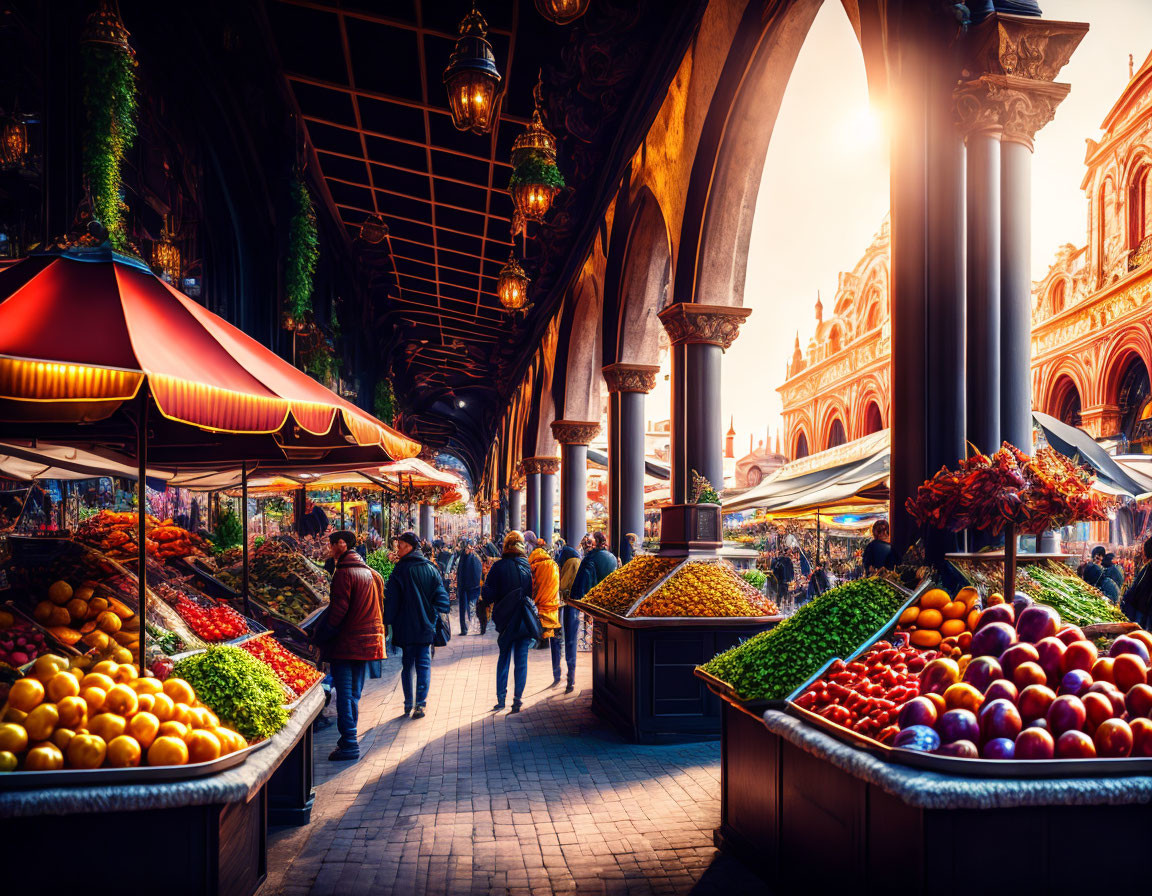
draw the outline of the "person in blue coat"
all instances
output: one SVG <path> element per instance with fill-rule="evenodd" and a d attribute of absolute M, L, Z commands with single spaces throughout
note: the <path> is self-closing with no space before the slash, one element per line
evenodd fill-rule
<path fill-rule="evenodd" d="M 616 557 L 608 550 L 608 541 L 604 532 L 597 530 L 592 539 L 592 548 L 584 555 L 569 593 L 569 599 L 580 600 L 602 580 L 618 568 Z M 565 694 L 575 690 L 575 674 L 581 611 L 565 603 L 562 607 L 562 627 L 567 667 L 567 684 Z"/>
<path fill-rule="evenodd" d="M 509 668 L 514 657 L 515 661 L 514 696 L 510 713 L 517 713 L 521 710 L 523 693 L 526 686 L 528 656 L 535 642 L 535 635 L 526 628 L 524 615 L 517 610 L 524 601 L 532 603 L 532 572 L 527 559 L 524 538 L 519 531 L 513 530 L 505 537 L 502 557 L 490 569 L 482 589 L 482 599 L 485 605 L 492 608 L 492 621 L 497 626 L 499 651 L 496 674 L 497 702 L 492 711 L 499 711 L 505 709 Z"/>
<path fill-rule="evenodd" d="M 474 550 L 470 539 L 464 538 L 456 567 L 456 584 L 459 607 L 460 635 L 468 635 L 470 625 L 475 618 L 476 603 L 480 596 L 482 580 L 482 568 L 480 559 Z"/>

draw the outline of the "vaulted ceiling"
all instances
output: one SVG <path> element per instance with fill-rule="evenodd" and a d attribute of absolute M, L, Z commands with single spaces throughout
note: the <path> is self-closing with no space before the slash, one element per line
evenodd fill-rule
<path fill-rule="evenodd" d="M 455 130 L 441 77 L 470 4 L 464 0 L 391 0 L 385 2 L 326 0 L 273 0 L 267 4 L 268 23 L 285 78 L 301 114 L 330 213 L 340 220 L 369 278 L 376 340 L 397 392 L 406 431 L 430 446 L 456 454 L 478 474 L 499 416 L 592 241 L 624 169 L 654 117 L 706 3 L 699 1 L 669 4 L 661 0 L 592 0 L 590 11 L 570 26 L 557 26 L 540 17 L 532 0 L 478 0 L 503 80 L 502 112 L 490 135 Z M 568 184 L 543 227 L 531 224 L 526 245 L 517 237 L 515 249 L 531 279 L 531 311 L 515 320 L 503 311 L 496 295 L 497 276 L 514 245 L 510 230 L 513 207 L 507 188 L 512 144 L 532 116 L 534 84 L 542 71 L 545 123 L 558 139 L 558 163 Z M 380 214 L 390 234 L 376 246 L 358 239 L 362 224 Z"/>

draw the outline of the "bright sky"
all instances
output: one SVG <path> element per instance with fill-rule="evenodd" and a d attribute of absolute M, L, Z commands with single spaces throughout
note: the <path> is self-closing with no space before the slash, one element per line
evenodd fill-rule
<path fill-rule="evenodd" d="M 888 152 L 881 125 L 870 115 L 863 62 L 856 39 L 839 2 L 827 1 L 818 15 L 791 77 L 768 153 L 754 223 L 744 303 L 754 310 L 724 361 L 723 418 L 735 417 L 737 456 L 746 451 L 750 432 L 758 440 L 769 425 L 775 438 L 781 407 L 776 387 L 782 383 L 797 330 L 804 351 L 815 327 L 814 306 L 818 289 L 830 314 L 839 271 L 853 269 L 889 208 Z M 1046 18 L 1090 22 L 1091 28 L 1059 78 L 1073 86 L 1051 123 L 1038 134 L 1033 165 L 1033 277 L 1043 277 L 1060 244 L 1086 242 L 1086 206 L 1080 183 L 1084 172 L 1085 138 L 1099 136 L 1099 126 L 1128 81 L 1128 53 L 1133 54 L 1138 68 L 1152 48 L 1152 0 L 1040 0 Z"/>

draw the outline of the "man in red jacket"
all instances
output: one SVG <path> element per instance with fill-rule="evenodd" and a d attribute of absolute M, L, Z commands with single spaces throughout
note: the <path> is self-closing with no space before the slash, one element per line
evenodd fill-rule
<path fill-rule="evenodd" d="M 356 760 L 359 756 L 357 733 L 358 705 L 369 664 L 384 659 L 384 627 L 382 615 L 383 582 L 355 551 L 356 535 L 349 531 L 338 531 L 330 535 L 330 550 L 335 566 L 330 592 L 330 603 L 325 620 L 325 631 L 332 633 L 323 648 L 324 657 L 329 662 L 337 696 L 337 721 L 340 739 L 329 760 Z"/>

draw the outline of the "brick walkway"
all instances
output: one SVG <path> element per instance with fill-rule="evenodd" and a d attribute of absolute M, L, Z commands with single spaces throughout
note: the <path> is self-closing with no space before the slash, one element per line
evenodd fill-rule
<path fill-rule="evenodd" d="M 532 651 L 524 711 L 514 716 L 489 711 L 494 702 L 495 638 L 491 629 L 486 637 L 456 637 L 434 660 L 428 717 L 415 721 L 403 718 L 398 659 L 387 659 L 385 678 L 369 683 L 360 706 L 361 758 L 358 763 L 331 763 L 326 759 L 338 736 L 334 726 L 316 735 L 317 798 L 310 825 L 270 833 L 267 881 L 259 894 L 469 894 L 634 893 L 742 896 L 767 892 L 762 882 L 712 848 L 712 832 L 719 819 L 719 742 L 671 746 L 635 746 L 625 743 L 591 713 L 590 653 L 582 653 L 575 694 L 551 689 L 551 669 L 547 651 Z"/>

